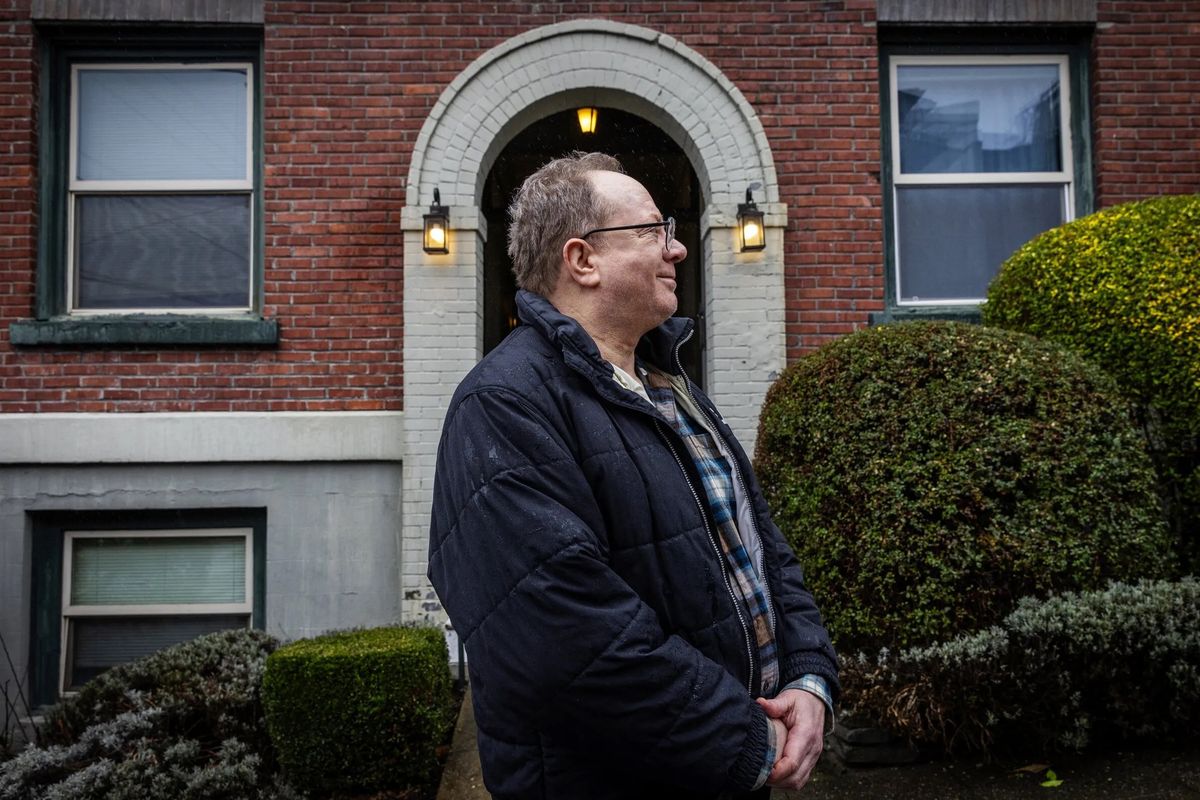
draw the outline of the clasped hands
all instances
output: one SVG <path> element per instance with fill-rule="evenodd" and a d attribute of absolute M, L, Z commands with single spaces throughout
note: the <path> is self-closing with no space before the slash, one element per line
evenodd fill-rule
<path fill-rule="evenodd" d="M 766 782 L 769 786 L 787 789 L 800 789 L 807 781 L 823 750 L 825 705 L 816 695 L 800 689 L 787 689 L 772 699 L 758 698 L 757 701 L 767 715 L 776 736 L 777 755 L 775 764 Z"/>

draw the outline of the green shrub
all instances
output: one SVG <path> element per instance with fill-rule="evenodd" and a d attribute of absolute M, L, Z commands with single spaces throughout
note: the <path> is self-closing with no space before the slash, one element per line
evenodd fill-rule
<path fill-rule="evenodd" d="M 47 712 L 42 738 L 54 744 L 28 748 L 0 766 L 0 800 L 178 800 L 224 800 L 235 797 L 262 800 L 295 800 L 302 797 L 281 778 L 263 719 L 260 690 L 264 664 L 277 641 L 260 631 L 240 630 L 211 634 L 103 673 Z"/>
<path fill-rule="evenodd" d="M 432 628 L 393 627 L 335 633 L 290 644 L 276 651 L 268 660 L 263 689 L 269 730 L 287 774 L 299 785 L 324 790 L 363 791 L 427 786 L 437 773 L 436 750 L 447 736 L 455 714 L 447 649 L 442 632 Z"/>
<path fill-rule="evenodd" d="M 1124 392 L 1138 403 L 1143 424 L 1147 427 L 1171 525 L 1186 566 L 1200 570 L 1200 195 L 1164 197 L 1116 206 L 1053 229 L 1024 245 L 1004 265 L 990 288 L 983 313 L 985 323 L 1027 332 L 1065 344 L 1093 359 L 1117 379 Z"/>
<path fill-rule="evenodd" d="M 1013 609 L 1019 597 L 1101 587 L 1111 578 L 1163 577 L 1167 540 L 1143 438 L 1111 380 L 1072 351 L 1022 334 L 949 322 L 921 322 L 868 328 L 829 344 L 792 365 L 768 392 L 761 418 L 756 455 L 757 472 L 777 522 L 796 551 L 836 643 L 842 650 L 927 643 L 993 624 Z"/>
<path fill-rule="evenodd" d="M 1007 749 L 1036 746 L 1082 750 L 1091 743 L 1152 737 L 1192 737 L 1200 725 L 1200 582 L 1190 577 L 1180 582 L 1115 583 L 1102 591 L 1063 595 L 1044 601 L 1025 599 L 999 626 L 927 647 L 904 650 L 897 656 L 843 659 L 843 704 L 912 739 L 952 750 Z"/>

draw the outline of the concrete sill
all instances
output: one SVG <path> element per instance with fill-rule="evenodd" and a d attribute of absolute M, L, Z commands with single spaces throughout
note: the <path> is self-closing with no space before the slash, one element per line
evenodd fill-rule
<path fill-rule="evenodd" d="M 278 322 L 253 316 L 215 317 L 180 315 L 122 315 L 120 316 L 62 317 L 45 320 L 21 320 L 12 323 L 9 328 L 11 344 L 18 346 L 199 345 L 212 346 L 274 346 L 279 342 Z"/>

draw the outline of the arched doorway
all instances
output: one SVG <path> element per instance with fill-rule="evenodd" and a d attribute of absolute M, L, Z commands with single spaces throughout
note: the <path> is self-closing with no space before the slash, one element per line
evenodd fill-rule
<path fill-rule="evenodd" d="M 700 231 L 703 197 L 695 172 L 683 150 L 659 128 L 639 116 L 614 108 L 600 108 L 595 133 L 581 133 L 574 109 L 553 113 L 531 124 L 512 139 L 498 155 L 484 185 L 480 209 L 487 220 L 487 236 L 484 257 L 483 316 L 483 353 L 495 347 L 517 324 L 514 297 L 516 288 L 507 251 L 508 204 L 524 179 L 548 160 L 574 150 L 599 151 L 618 157 L 630 175 L 645 185 L 663 214 L 677 219 L 677 238 L 688 248 L 688 257 L 677 269 L 678 316 L 687 316 L 697 321 L 697 332 L 681 350 L 680 357 L 689 376 L 703 387 L 703 346 L 705 342 Z"/>
<path fill-rule="evenodd" d="M 436 618 L 438 605 L 426 578 L 429 513 L 439 433 L 453 390 L 484 353 L 486 252 L 504 238 L 489 235 L 489 220 L 484 211 L 484 185 L 498 157 L 519 133 L 546 118 L 584 104 L 627 111 L 664 132 L 686 153 L 704 201 L 698 224 L 699 247 L 691 248 L 702 283 L 704 387 L 742 444 L 753 452 L 762 398 L 786 363 L 786 292 L 784 284 L 784 230 L 788 224 L 788 207 L 779 201 L 779 186 L 769 142 L 751 104 L 719 68 L 679 40 L 647 28 L 599 19 L 578 19 L 524 31 L 482 54 L 445 87 L 423 124 L 412 149 L 401 221 L 403 226 L 404 416 L 402 618 Z M 736 250 L 736 212 L 750 183 L 762 184 L 755 196 L 766 215 L 767 249 L 742 254 Z M 436 190 L 450 210 L 449 254 L 426 254 L 422 248 L 423 216 Z M 668 185 L 659 179 L 646 179 L 648 186 Z"/>

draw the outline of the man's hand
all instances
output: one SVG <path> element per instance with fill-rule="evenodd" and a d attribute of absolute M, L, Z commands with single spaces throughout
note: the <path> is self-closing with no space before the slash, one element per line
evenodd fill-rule
<path fill-rule="evenodd" d="M 788 789 L 800 789 L 807 781 L 823 750 L 825 705 L 818 697 L 809 692 L 797 689 L 790 689 L 782 692 L 774 699 L 758 698 L 758 702 L 772 721 L 782 723 L 787 732 L 786 741 L 777 738 L 777 746 L 781 746 L 781 752 L 767 780 L 767 785 Z"/>

